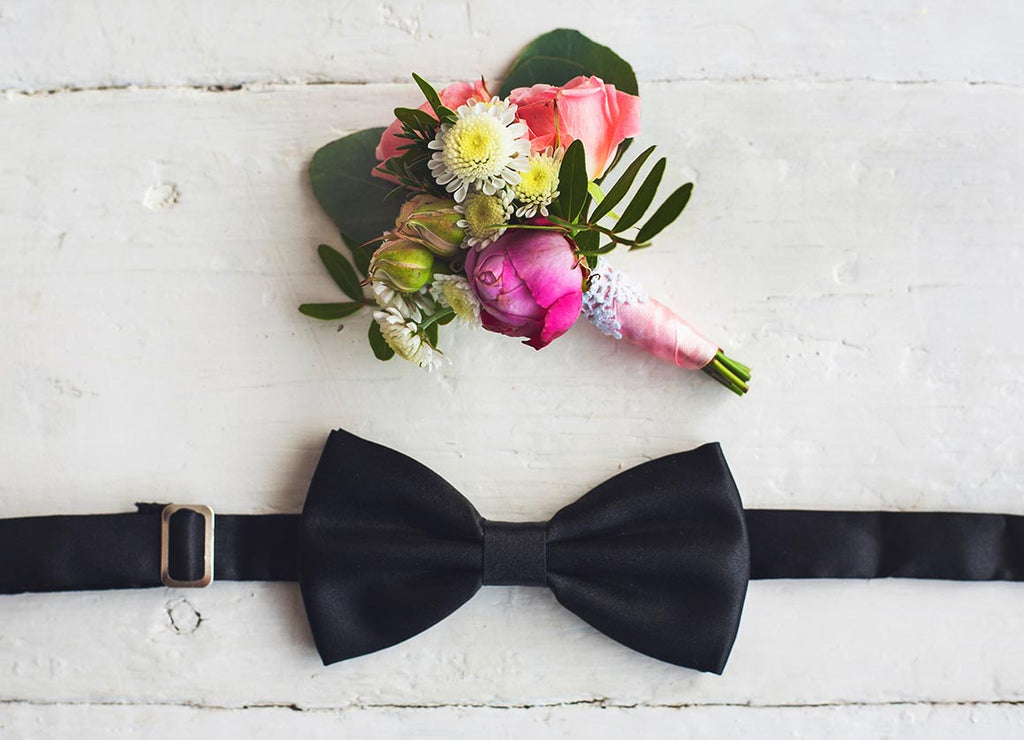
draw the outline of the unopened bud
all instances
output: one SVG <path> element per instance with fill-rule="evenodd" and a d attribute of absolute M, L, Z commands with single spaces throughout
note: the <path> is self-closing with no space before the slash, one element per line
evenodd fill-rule
<path fill-rule="evenodd" d="M 384 242 L 375 252 L 369 265 L 369 275 L 372 280 L 381 282 L 397 291 L 404 293 L 416 292 L 430 281 L 433 273 L 434 255 L 431 251 L 422 245 L 406 239 L 392 239 Z"/>
<path fill-rule="evenodd" d="M 425 195 L 421 195 L 408 200 L 403 206 L 396 221 L 396 233 L 403 238 L 422 244 L 438 256 L 449 258 L 459 253 L 464 237 L 463 230 L 456 225 L 462 216 L 454 210 L 455 202 L 451 200 L 444 200 Z"/>

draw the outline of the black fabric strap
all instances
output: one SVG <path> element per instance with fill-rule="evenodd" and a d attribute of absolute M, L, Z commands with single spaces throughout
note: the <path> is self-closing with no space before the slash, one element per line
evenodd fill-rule
<path fill-rule="evenodd" d="M 751 579 L 866 578 L 894 577 L 923 579 L 1024 581 L 1024 515 L 899 512 L 836 512 L 781 510 L 748 510 L 745 514 L 751 548 Z M 141 504 L 137 513 L 0 519 L 0 593 L 160 587 L 160 504 Z M 297 581 L 296 557 L 299 514 L 290 515 L 216 515 L 214 580 Z M 537 524 L 511 525 L 487 522 L 484 559 L 488 548 L 493 548 L 487 583 L 534 583 L 540 579 L 536 544 L 544 532 Z M 202 517 L 185 510 L 170 521 L 170 574 L 179 579 L 196 578 L 202 571 Z M 511 574 L 501 571 L 509 548 L 523 554 L 522 568 Z"/>
<path fill-rule="evenodd" d="M 137 513 L 0 519 L 0 593 L 160 587 L 161 504 L 140 504 Z M 215 521 L 214 580 L 297 580 L 297 542 L 299 514 L 281 515 L 217 515 Z M 191 511 L 178 512 L 170 521 L 169 562 L 171 575 L 180 580 L 196 579 L 202 572 L 203 550 L 203 518 Z"/>
<path fill-rule="evenodd" d="M 751 552 L 751 579 L 807 578 L 876 578 L 889 577 L 975 581 L 1024 581 L 1024 516 L 993 514 L 910 512 L 847 512 L 772 510 L 746 510 L 746 516 Z"/>

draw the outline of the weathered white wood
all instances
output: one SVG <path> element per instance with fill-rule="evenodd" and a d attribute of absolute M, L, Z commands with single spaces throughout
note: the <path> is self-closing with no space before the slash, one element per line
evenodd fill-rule
<path fill-rule="evenodd" d="M 342 334 L 297 314 L 298 301 L 336 296 L 312 249 L 333 232 L 309 194 L 303 172 L 311 151 L 341 130 L 374 124 L 411 89 L 395 86 L 282 88 L 264 93 L 125 92 L 8 98 L 0 104 L 11 141 L 0 181 L 0 229 L 11 246 L 0 254 L 4 349 L 0 363 L 1 505 L 6 515 L 124 510 L 137 499 L 210 501 L 223 511 L 296 511 L 326 429 L 339 424 L 404 450 L 434 466 L 468 493 L 486 515 L 521 519 L 546 515 L 619 467 L 712 438 L 722 438 L 750 505 L 1021 510 L 1019 358 L 1021 298 L 1018 198 L 1024 143 L 1018 126 L 1024 93 L 963 85 L 847 89 L 798 83 L 649 85 L 644 140 L 661 142 L 674 165 L 672 179 L 695 178 L 698 192 L 686 216 L 655 249 L 617 260 L 757 368 L 755 391 L 738 400 L 703 377 L 658 364 L 581 326 L 542 353 L 482 332 L 449 333 L 452 366 L 433 378 L 403 363 L 378 364 L 364 346 L 365 317 L 353 319 Z M 219 705 L 517 704 L 605 700 L 615 703 L 795 703 L 1022 700 L 1024 659 L 1018 633 L 1024 590 L 1012 584 L 823 583 L 754 585 L 727 678 L 704 676 L 651 661 L 600 637 L 537 590 L 491 588 L 434 630 L 393 650 L 323 670 L 312 649 L 295 586 L 222 584 L 206 592 L 30 595 L 2 599 L 0 669 L 3 697 L 39 701 L 194 701 Z"/>
<path fill-rule="evenodd" d="M 296 735 L 305 738 L 372 737 L 382 739 L 474 737 L 585 737 L 597 740 L 636 736 L 647 738 L 692 738 L 753 737 L 763 740 L 830 737 L 837 740 L 894 737 L 910 740 L 949 740 L 1009 738 L 1019 735 L 1021 710 L 1018 706 L 996 705 L 940 706 L 929 705 L 796 707 L 766 708 L 742 707 L 620 707 L 596 705 L 499 708 L 466 706 L 426 708 L 379 707 L 309 712 L 280 707 L 239 710 L 194 707 L 144 706 L 58 706 L 14 705 L 0 721 L 0 729 L 18 737 L 49 737 L 88 736 L 98 738 L 177 738 L 181 736 L 271 738 Z"/>
<path fill-rule="evenodd" d="M 377 364 L 365 346 L 366 316 L 352 318 L 341 333 L 297 314 L 297 303 L 339 296 L 315 258 L 314 245 L 338 240 L 308 191 L 304 170 L 314 149 L 343 132 L 386 122 L 392 106 L 416 102 L 413 87 L 388 83 L 416 68 L 438 80 L 500 72 L 523 41 L 550 26 L 539 3 L 513 15 L 496 3 L 217 5 L 186 0 L 173 6 L 17 2 L 0 5 L 0 224 L 0 515 L 118 511 L 138 500 L 203 500 L 226 512 L 297 511 L 327 428 L 342 426 L 412 454 L 458 484 L 487 516 L 520 519 L 544 517 L 620 467 L 711 439 L 722 439 L 748 506 L 1024 511 L 1021 374 L 1024 145 L 1020 5 L 870 3 L 849 11 L 795 1 L 769 9 L 749 2 L 674 8 L 660 3 L 569 7 L 565 18 L 633 61 L 644 84 L 644 143 L 658 143 L 670 162 L 668 181 L 698 184 L 686 214 L 649 252 L 614 256 L 617 262 L 755 368 L 754 390 L 744 400 L 579 327 L 540 354 L 496 336 L 456 329 L 444 337 L 453 365 L 431 378 L 401 363 Z M 602 637 L 535 589 L 486 589 L 449 620 L 397 648 L 326 669 L 319 664 L 292 584 L 217 584 L 212 590 L 20 595 L 0 600 L 0 735 L 159 736 L 184 727 L 206 735 L 414 736 L 563 734 L 673 736 L 1008 737 L 1024 727 L 1024 647 L 1019 638 L 1024 589 L 1014 585 L 901 582 L 753 583 L 738 642 L 724 678 L 704 676 L 651 661 Z M 219 93 L 178 88 L 23 95 L 12 90 L 240 84 L 246 89 Z M 306 87 L 270 81 L 374 82 Z"/>
<path fill-rule="evenodd" d="M 0 89 L 47 90 L 64 87 L 200 85 L 233 85 L 257 82 L 406 82 L 410 69 L 437 80 L 501 75 L 526 41 L 558 25 L 573 27 L 612 47 L 633 64 L 642 80 L 747 78 L 798 79 L 960 80 L 1018 85 L 1024 81 L 1024 63 L 1019 52 L 1019 33 L 1024 21 L 1024 9 L 1019 3 L 998 1 L 965 4 L 956 0 L 935 0 L 926 4 L 905 0 L 823 5 L 813 0 L 794 0 L 770 7 L 754 0 L 719 3 L 668 3 L 657 0 L 559 4 L 556 12 L 547 0 L 523 0 L 512 6 L 502 0 L 388 0 L 381 2 L 330 0 L 296 3 L 213 3 L 197 0 L 164 3 L 111 0 L 83 3 L 54 0 L 9 0 L 0 7 Z"/>
<path fill-rule="evenodd" d="M 4 598 L 0 653 L 0 700 L 20 699 L 35 702 L 193 703 L 230 707 L 270 704 L 323 708 L 374 705 L 541 705 L 554 703 L 788 705 L 907 702 L 1024 702 L 1024 649 L 1018 637 L 1024 590 L 1011 584 L 960 584 L 820 581 L 812 583 L 756 582 L 751 585 L 738 641 L 723 677 L 696 673 L 644 657 L 609 640 L 561 608 L 546 591 L 523 588 L 485 588 L 458 612 L 414 639 L 384 651 L 324 668 L 315 654 L 296 585 L 222 583 L 204 592 L 154 590 L 97 594 L 24 595 Z"/>
<path fill-rule="evenodd" d="M 297 510 L 327 428 L 341 425 L 418 456 L 460 485 L 492 517 L 545 515 L 621 466 L 711 439 L 722 439 L 749 504 L 764 506 L 931 508 L 1024 511 L 1020 342 L 1024 300 L 1017 191 L 1024 166 L 1024 93 L 965 85 L 866 88 L 854 96 L 834 86 L 676 83 L 650 86 L 642 141 L 660 142 L 672 162 L 671 181 L 696 180 L 696 193 L 685 215 L 651 250 L 614 259 L 756 369 L 754 392 L 738 400 L 701 376 L 678 371 L 580 325 L 542 353 L 484 332 L 447 331 L 444 344 L 454 364 L 432 378 L 403 363 L 378 364 L 365 345 L 366 316 L 352 318 L 343 332 L 297 314 L 298 302 L 339 297 L 314 255 L 316 242 L 338 240 L 307 189 L 304 170 L 312 150 L 341 131 L 382 121 L 395 101 L 414 99 L 409 87 L 290 88 L 254 93 L 142 92 L 82 93 L 43 98 L 12 96 L 0 103 L 10 141 L 0 184 L 0 230 L 9 246 L 0 255 L 0 299 L 5 307 L 0 446 L 4 460 L 0 499 L 9 513 L 120 510 L 138 499 L 212 499 L 225 511 Z"/>

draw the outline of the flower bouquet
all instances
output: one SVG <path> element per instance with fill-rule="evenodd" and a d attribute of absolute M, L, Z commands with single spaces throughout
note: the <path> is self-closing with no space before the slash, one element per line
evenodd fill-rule
<path fill-rule="evenodd" d="M 523 340 L 539 350 L 567 331 L 582 314 L 605 334 L 629 341 L 686 369 L 701 369 L 740 396 L 747 391 L 751 372 L 603 258 L 616 247 L 644 248 L 681 213 L 690 198 L 692 183 L 680 185 L 651 210 L 667 165 L 661 157 L 642 175 L 654 149 L 653 145 L 626 164 L 616 178 L 611 175 L 640 129 L 640 100 L 633 68 L 616 54 L 573 30 L 559 29 L 537 38 L 520 54 L 495 95 L 484 81 L 454 83 L 438 91 L 423 78 L 413 75 L 426 101 L 418 108 L 395 108 L 395 120 L 385 129 L 366 129 L 328 144 L 315 154 L 310 169 L 313 192 L 339 228 L 353 260 L 327 245 L 318 247 L 321 260 L 350 302 L 301 304 L 302 313 L 318 319 L 341 319 L 368 305 L 375 308 L 368 341 L 379 360 L 397 355 L 429 370 L 442 362 L 438 329 L 455 319 Z"/>

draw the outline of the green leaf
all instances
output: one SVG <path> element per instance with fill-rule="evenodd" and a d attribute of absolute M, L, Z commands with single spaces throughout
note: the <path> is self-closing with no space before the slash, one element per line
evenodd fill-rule
<path fill-rule="evenodd" d="M 444 106 L 439 95 L 433 87 L 425 80 L 414 72 L 412 76 L 423 93 L 427 101 L 436 114 L 438 120 L 443 123 L 450 123 L 455 121 L 456 117 L 454 111 Z"/>
<path fill-rule="evenodd" d="M 592 253 L 596 250 L 599 244 L 600 236 L 599 232 L 587 230 L 579 233 L 575 238 L 576 245 L 579 252 L 585 255 Z"/>
<path fill-rule="evenodd" d="M 614 242 L 609 242 L 603 245 L 598 245 L 599 239 L 594 239 L 592 245 L 585 249 L 579 249 L 578 253 L 586 257 L 589 265 L 592 267 L 596 266 L 596 258 L 613 250 L 618 245 Z M 577 237 L 577 243 L 579 246 L 579 240 Z"/>
<path fill-rule="evenodd" d="M 559 173 L 559 205 L 562 217 L 570 222 L 575 223 L 587 199 L 588 176 L 586 170 L 585 152 L 582 141 L 576 139 L 568 148 L 563 157 Z"/>
<path fill-rule="evenodd" d="M 423 331 L 426 336 L 428 341 L 432 347 L 437 348 L 439 336 L 439 323 L 435 322 L 426 327 Z"/>
<path fill-rule="evenodd" d="M 672 193 L 641 228 L 635 240 L 640 244 L 647 242 L 676 219 L 685 207 L 690 197 L 693 187 L 693 183 L 687 183 L 676 190 Z"/>
<path fill-rule="evenodd" d="M 534 39 L 518 56 L 505 78 L 499 97 L 505 98 L 513 89 L 543 83 L 559 86 L 580 75 L 587 76 L 594 75 L 624 92 L 634 95 L 638 94 L 637 80 L 632 67 L 608 47 L 598 44 L 577 31 L 569 29 L 557 29 Z"/>
<path fill-rule="evenodd" d="M 439 121 L 424 111 L 417 109 L 399 107 L 394 109 L 395 117 L 406 126 L 414 131 L 436 129 Z"/>
<path fill-rule="evenodd" d="M 371 171 L 376 164 L 375 150 L 384 128 L 376 128 L 361 131 L 327 144 L 314 154 L 309 169 L 313 192 L 327 214 L 334 222 L 348 245 L 360 245 L 380 237 L 383 232 L 392 228 L 401 205 L 401 198 L 388 196 L 394 188 L 394 184 L 371 175 Z M 352 253 L 357 266 L 368 264 L 369 254 L 363 260 L 358 253 L 373 251 L 357 246 Z"/>
<path fill-rule="evenodd" d="M 656 163 L 639 188 L 631 201 L 611 230 L 618 233 L 632 226 L 642 218 L 652 202 L 665 170 L 666 166 L 666 158 L 661 158 Z"/>
<path fill-rule="evenodd" d="M 385 341 L 378 323 L 375 320 L 370 322 L 368 333 L 368 339 L 372 350 L 377 359 L 383 361 L 389 360 L 394 356 L 395 352 Z"/>
<path fill-rule="evenodd" d="M 352 260 L 360 274 L 365 277 L 369 272 L 369 265 L 374 252 L 374 245 L 355 245 L 344 239 L 343 240 L 352 255 Z"/>
<path fill-rule="evenodd" d="M 573 224 L 557 215 L 553 213 L 549 214 L 548 218 L 551 222 L 557 226 L 567 229 L 573 228 Z"/>
<path fill-rule="evenodd" d="M 343 318 L 359 311 L 365 305 L 361 302 L 344 302 L 340 303 L 308 303 L 299 305 L 299 311 L 305 315 L 314 318 L 322 320 L 334 320 Z"/>
<path fill-rule="evenodd" d="M 605 168 L 604 172 L 601 177 L 595 181 L 601 184 L 616 167 L 619 163 L 627 150 L 629 149 L 633 142 L 633 138 L 626 138 L 620 143 L 616 149 L 616 153 L 611 161 Z"/>
<path fill-rule="evenodd" d="M 656 147 L 651 146 L 639 155 L 629 166 L 623 174 L 612 187 L 590 217 L 590 222 L 595 223 L 610 212 L 627 194 L 644 163 Z"/>
<path fill-rule="evenodd" d="M 360 281 L 352 264 L 339 252 L 328 245 L 322 243 L 318 248 L 319 257 L 338 286 L 346 295 L 354 301 L 361 302 L 364 298 L 363 292 Z"/>

